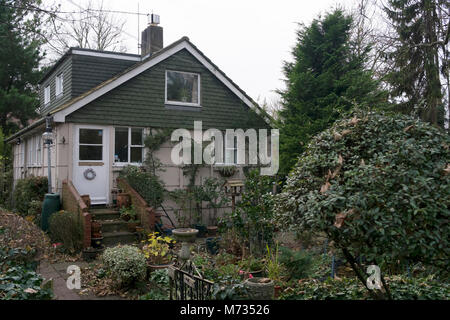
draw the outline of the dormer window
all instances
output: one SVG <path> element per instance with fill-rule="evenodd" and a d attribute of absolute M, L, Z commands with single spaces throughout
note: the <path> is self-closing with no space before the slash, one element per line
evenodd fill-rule
<path fill-rule="evenodd" d="M 55 88 L 55 93 L 56 97 L 60 96 L 63 92 L 63 75 L 62 73 L 57 76 L 56 75 Z"/>
<path fill-rule="evenodd" d="M 182 72 L 178 71 L 166 71 L 166 100 L 166 104 L 170 104 L 192 106 L 200 107 L 200 75 L 195 73 Z"/>
<path fill-rule="evenodd" d="M 46 106 L 49 102 L 50 104 L 50 85 L 47 85 L 44 89 L 44 103 Z"/>

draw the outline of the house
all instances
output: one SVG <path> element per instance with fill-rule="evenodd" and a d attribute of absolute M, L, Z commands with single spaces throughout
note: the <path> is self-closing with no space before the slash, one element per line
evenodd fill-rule
<path fill-rule="evenodd" d="M 268 128 L 267 122 L 257 104 L 210 60 L 186 37 L 163 48 L 163 27 L 152 23 L 142 34 L 142 51 L 140 55 L 72 48 L 53 65 L 40 81 L 40 119 L 8 138 L 8 142 L 14 144 L 14 181 L 30 175 L 47 177 L 47 150 L 44 146 L 42 136 L 46 126 L 46 118 L 50 119 L 54 137 L 51 149 L 51 175 L 53 192 L 61 192 L 64 181 L 71 181 L 80 195 L 89 194 L 92 204 L 111 204 L 117 176 L 125 165 L 141 165 L 145 156 L 144 137 L 151 129 L 166 128 L 183 128 L 192 129 L 195 121 L 202 121 L 203 129 L 216 128 L 220 130 L 249 127 L 249 119 L 257 115 L 257 127 Z M 156 154 L 166 168 L 161 177 L 167 189 L 172 190 L 185 186 L 188 182 L 180 167 L 173 164 L 170 157 L 172 144 L 168 141 Z M 198 176 L 199 181 L 207 176 L 218 175 L 212 166 L 202 168 Z M 242 178 L 242 169 L 235 177 Z M 227 162 L 234 164 L 233 158 Z"/>

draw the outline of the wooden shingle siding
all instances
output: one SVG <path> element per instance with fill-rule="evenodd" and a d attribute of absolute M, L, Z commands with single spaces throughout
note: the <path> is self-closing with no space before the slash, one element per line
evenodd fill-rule
<path fill-rule="evenodd" d="M 73 97 L 71 89 L 72 85 L 72 58 L 70 55 L 44 82 L 40 84 L 39 96 L 40 100 L 40 114 L 45 115 L 50 111 L 56 108 L 69 101 Z M 57 75 L 63 73 L 63 94 L 56 99 L 56 84 L 55 80 Z M 44 90 L 50 83 L 50 102 L 48 105 L 44 105 Z"/>
<path fill-rule="evenodd" d="M 136 63 L 136 61 L 132 61 L 89 56 L 85 55 L 75 55 L 72 56 L 73 63 L 72 72 L 72 82 L 73 86 L 72 93 L 72 99 L 93 88 L 103 82 L 113 77 L 119 73 L 127 69 Z"/>
<path fill-rule="evenodd" d="M 216 128 L 220 129 L 235 128 L 249 128 L 249 119 L 255 119 L 254 113 L 232 92 L 218 79 L 187 51 L 184 49 L 102 96 L 66 117 L 67 122 L 94 124 L 153 127 L 192 128 L 194 121 L 203 120 L 203 128 Z M 199 111 L 192 111 L 179 106 L 175 108 L 170 108 L 165 105 L 165 70 L 172 70 L 199 73 L 201 81 L 201 107 Z M 257 117 L 256 127 L 268 127 L 262 118 Z M 255 123 L 252 123 L 251 127 L 255 127 Z"/>

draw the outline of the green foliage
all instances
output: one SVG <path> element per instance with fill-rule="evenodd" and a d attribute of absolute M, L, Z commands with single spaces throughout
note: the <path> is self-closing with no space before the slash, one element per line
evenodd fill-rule
<path fill-rule="evenodd" d="M 161 181 L 156 175 L 139 167 L 129 165 L 124 168 L 123 169 L 120 174 L 120 177 L 126 179 L 130 186 L 138 192 L 149 205 L 156 209 L 159 208 L 164 198 L 164 189 L 163 185 Z"/>
<path fill-rule="evenodd" d="M 284 300 L 365 300 L 370 298 L 364 286 L 355 278 L 351 278 L 333 279 L 329 278 L 323 282 L 315 279 L 309 279 L 298 282 L 283 293 L 280 298 Z M 390 277 L 387 281 L 389 286 L 394 300 L 448 300 L 450 297 L 450 284 L 437 281 L 431 276 L 426 278 L 408 278 L 403 275 Z"/>
<path fill-rule="evenodd" d="M 448 86 L 449 76 L 448 16 L 444 18 L 441 12 L 449 12 L 450 6 L 449 1 L 431 0 L 424 1 L 396 0 L 389 0 L 383 7 L 389 19 L 394 32 L 391 39 L 392 44 L 383 54 L 391 65 L 388 73 L 385 77 L 390 86 L 392 99 L 397 102 L 394 106 L 396 110 L 409 114 L 416 114 L 425 121 L 444 127 L 445 109 L 442 92 L 441 76 L 446 80 Z"/>
<path fill-rule="evenodd" d="M 43 56 L 40 51 L 40 47 L 44 40 L 42 36 L 43 12 L 33 9 L 41 4 L 41 0 L 28 0 L 20 1 L 20 5 L 15 5 L 18 1 L 8 0 L 0 0 L 0 36 L 2 43 L 0 50 L 0 126 L 4 131 L 5 135 L 9 135 L 19 128 L 18 122 L 23 126 L 27 125 L 27 121 L 36 117 L 35 111 L 38 106 L 37 84 L 42 74 L 39 70 L 39 64 Z"/>
<path fill-rule="evenodd" d="M 124 207 L 120 208 L 119 213 L 120 211 L 120 218 L 122 219 L 130 222 L 137 221 L 137 213 L 133 205 L 129 206 L 131 207 Z"/>
<path fill-rule="evenodd" d="M 169 194 L 171 199 L 175 201 L 178 207 L 175 211 L 176 212 L 178 221 L 184 226 L 189 226 L 194 222 L 201 223 L 203 220 L 203 203 L 206 202 L 208 208 L 213 211 L 209 216 L 209 222 L 212 226 L 216 224 L 217 216 L 217 210 L 229 204 L 229 200 L 222 187 L 224 183 L 223 179 L 211 178 L 211 177 L 204 180 L 203 185 L 192 185 L 187 188 L 173 190 Z"/>
<path fill-rule="evenodd" d="M 249 272 L 254 271 L 259 271 L 264 269 L 264 261 L 261 259 L 252 256 L 248 256 L 250 257 L 243 258 L 240 262 L 239 260 L 239 266 L 241 270 Z"/>
<path fill-rule="evenodd" d="M 283 269 L 283 267 L 280 260 L 279 259 L 279 250 L 278 243 L 276 244 L 275 253 L 267 244 L 266 249 L 267 249 L 266 256 L 265 261 L 266 259 L 266 266 L 267 276 L 271 279 L 275 281 L 279 281 L 280 280 Z"/>
<path fill-rule="evenodd" d="M 313 260 L 311 254 L 304 250 L 299 251 L 295 251 L 289 248 L 285 247 L 280 247 L 280 263 L 284 265 L 288 273 L 290 278 L 297 279 L 303 279 L 311 275 L 311 269 Z"/>
<path fill-rule="evenodd" d="M 139 300 L 169 300 L 169 290 L 168 292 L 169 284 L 169 278 L 167 269 L 162 269 L 160 270 L 156 270 L 151 273 L 149 279 L 150 283 L 155 286 L 148 293 L 139 297 Z"/>
<path fill-rule="evenodd" d="M 51 240 L 55 243 L 59 242 L 63 243 L 64 247 L 69 253 L 73 253 L 78 252 L 83 248 L 83 234 L 84 236 L 83 222 L 79 214 L 67 211 L 62 210 L 53 214 L 52 214 L 49 220 L 49 232 Z"/>
<path fill-rule="evenodd" d="M 241 200 L 236 204 L 236 210 L 222 219 L 221 224 L 226 225 L 226 228 L 232 228 L 237 232 L 243 243 L 249 242 L 250 248 L 253 254 L 264 254 L 266 248 L 266 244 L 270 244 L 273 238 L 274 226 L 272 222 L 273 214 L 274 198 L 272 193 L 274 180 L 272 177 L 259 175 L 258 170 L 251 170 L 245 181 L 244 190 Z"/>
<path fill-rule="evenodd" d="M 146 258 L 137 247 L 127 245 L 123 246 L 120 245 L 115 247 L 106 249 L 101 257 L 105 268 L 116 281 L 120 285 L 124 287 L 132 286 L 146 277 Z"/>
<path fill-rule="evenodd" d="M 225 281 L 221 283 L 215 283 L 214 285 L 213 292 L 212 296 L 214 300 L 244 300 L 248 299 L 248 290 L 243 283 L 235 282 L 230 283 L 229 281 Z"/>
<path fill-rule="evenodd" d="M 368 47 L 361 50 L 354 50 L 350 37 L 353 17 L 345 14 L 341 9 L 336 9 L 332 12 L 326 14 L 323 18 L 315 19 L 309 26 L 301 25 L 297 35 L 297 43 L 292 53 L 295 62 L 289 63 L 285 62 L 284 73 L 286 80 L 287 89 L 281 93 L 283 107 L 280 113 L 280 174 L 286 175 L 295 163 L 297 158 L 301 154 L 312 137 L 327 128 L 341 115 L 352 109 L 355 104 L 366 106 L 376 106 L 385 100 L 384 95 L 378 88 L 378 83 L 372 79 L 372 74 L 363 67 L 367 57 Z"/>
<path fill-rule="evenodd" d="M 13 195 L 14 202 L 16 210 L 22 215 L 27 215 L 31 208 L 36 209 L 34 201 L 38 201 L 42 202 L 46 193 L 48 192 L 48 179 L 45 177 L 32 177 L 17 180 Z"/>
<path fill-rule="evenodd" d="M 30 256 L 30 251 L 7 248 L 7 247 L 0 246 L 0 300 L 47 300 L 51 299 L 53 295 L 51 289 L 42 287 L 43 280 L 41 276 L 35 272 L 35 264 L 32 264 L 27 257 Z"/>
<path fill-rule="evenodd" d="M 13 182 L 13 166 L 11 154 L 12 146 L 4 143 L 5 136 L 4 136 L 2 128 L 0 126 L 0 206 L 8 208 L 11 206 L 11 198 Z"/>
<path fill-rule="evenodd" d="M 350 262 L 359 256 L 363 256 L 366 262 L 385 268 L 398 263 L 417 262 L 435 266 L 444 270 L 448 268 L 450 226 L 448 222 L 450 203 L 449 167 L 450 153 L 450 137 L 437 128 L 412 117 L 397 115 L 391 117 L 378 113 L 358 113 L 350 120 L 343 120 L 314 138 L 288 178 L 283 192 L 277 196 L 276 220 L 281 227 L 325 233 L 335 246 L 342 249 L 346 259 Z M 363 270 L 355 270 L 363 278 Z"/>

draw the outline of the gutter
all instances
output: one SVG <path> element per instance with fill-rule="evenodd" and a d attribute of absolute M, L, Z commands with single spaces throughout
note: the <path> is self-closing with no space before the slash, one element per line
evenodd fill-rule
<path fill-rule="evenodd" d="M 30 131 L 35 128 L 43 124 L 45 124 L 45 117 L 36 121 L 30 125 L 20 130 L 11 136 L 5 139 L 4 140 L 5 143 L 9 143 L 11 142 L 25 133 Z"/>

